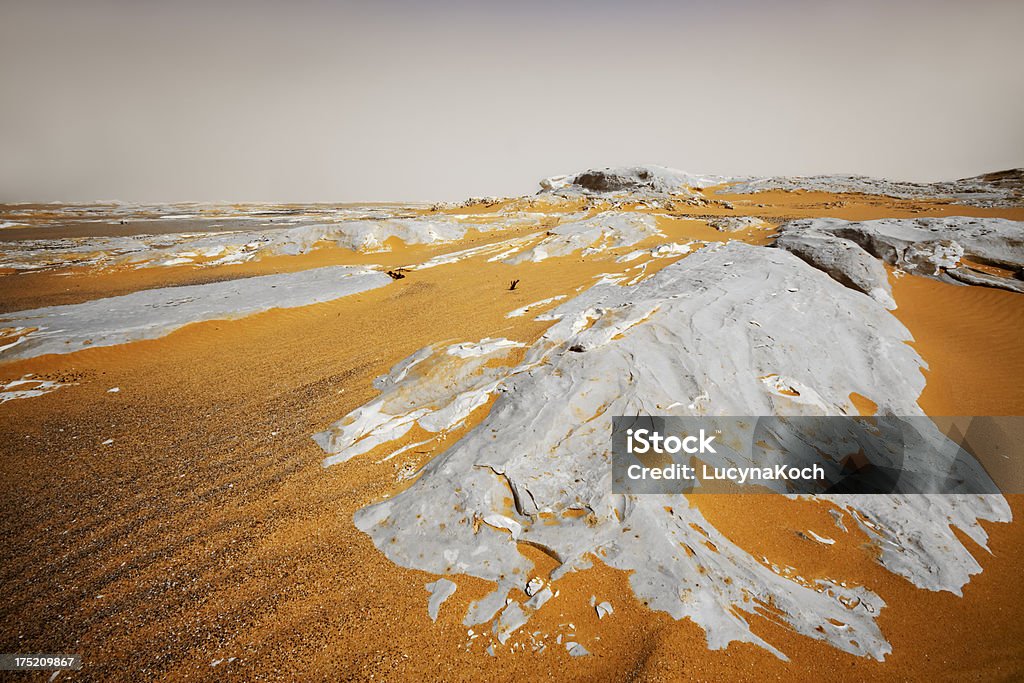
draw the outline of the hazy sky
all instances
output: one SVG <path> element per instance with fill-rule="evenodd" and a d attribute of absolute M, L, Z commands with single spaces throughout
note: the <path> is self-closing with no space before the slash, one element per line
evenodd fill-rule
<path fill-rule="evenodd" d="M 916 180 L 946 179 L 1024 165 L 1024 3 L 1017 0 L 803 2 L 798 0 L 729 2 L 356 2 L 293 0 L 288 2 L 0 0 L 0 201 L 121 199 L 312 201 L 454 199 L 475 195 L 532 193 L 539 177 L 607 165 L 654 163 L 702 173 L 755 174 L 861 173 Z"/>

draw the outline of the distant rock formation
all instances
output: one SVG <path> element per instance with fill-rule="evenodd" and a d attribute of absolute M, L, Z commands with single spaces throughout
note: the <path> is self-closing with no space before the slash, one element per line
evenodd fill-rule
<path fill-rule="evenodd" d="M 565 195 L 619 195 L 630 192 L 638 197 L 674 195 L 686 196 L 694 194 L 690 190 L 726 184 L 722 191 L 731 194 L 750 194 L 770 190 L 824 192 L 841 194 L 850 193 L 886 196 L 901 199 L 938 199 L 966 205 L 986 207 L 1018 206 L 1024 204 L 1024 169 L 1020 168 L 988 173 L 958 180 L 923 183 L 891 180 L 851 174 L 757 177 L 698 175 L 656 165 L 641 165 L 588 170 L 575 174 L 553 176 L 540 180 L 541 192 Z"/>
<path fill-rule="evenodd" d="M 695 175 L 669 168 L 653 165 L 608 168 L 597 170 L 589 170 L 573 175 L 562 175 L 545 178 L 540 181 L 542 192 L 554 192 L 584 194 L 611 194 L 627 192 L 643 195 L 690 195 L 690 188 L 701 188 L 726 182 L 731 178 L 703 175 Z"/>
<path fill-rule="evenodd" d="M 960 204 L 984 207 L 1017 206 L 1024 204 L 1024 169 L 1012 169 L 951 181 L 920 183 L 881 179 L 858 175 L 839 175 L 787 176 L 750 179 L 730 186 L 726 191 L 731 194 L 747 194 L 771 190 L 796 191 L 801 190 L 834 193 L 852 193 L 887 196 L 900 199 L 933 199 L 946 200 Z"/>

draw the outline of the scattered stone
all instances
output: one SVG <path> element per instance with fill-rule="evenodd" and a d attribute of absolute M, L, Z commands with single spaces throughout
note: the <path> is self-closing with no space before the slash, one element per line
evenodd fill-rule
<path fill-rule="evenodd" d="M 428 603 L 428 613 L 432 621 L 436 621 L 440 607 L 457 589 L 457 585 L 453 582 L 447 579 L 442 578 L 425 585 L 426 589 L 430 592 L 430 597 Z"/>
<path fill-rule="evenodd" d="M 554 596 L 550 587 L 545 586 L 534 594 L 525 604 L 531 611 L 535 611 L 539 609 L 549 600 Z"/>
<path fill-rule="evenodd" d="M 801 533 L 804 537 L 824 545 L 831 545 L 835 544 L 835 540 L 831 538 L 821 536 L 811 530 L 807 530 L 806 535 Z"/>
<path fill-rule="evenodd" d="M 525 592 L 528 596 L 532 596 L 545 586 L 545 582 L 541 579 L 536 577 L 530 579 L 525 588 Z"/>
<path fill-rule="evenodd" d="M 492 631 L 497 638 L 499 643 L 503 644 L 510 638 L 512 634 L 527 622 L 527 615 L 518 603 L 512 602 L 503 609 L 493 627 Z"/>

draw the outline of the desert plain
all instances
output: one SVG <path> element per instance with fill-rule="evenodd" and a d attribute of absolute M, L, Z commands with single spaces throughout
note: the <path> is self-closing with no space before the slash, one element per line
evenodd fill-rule
<path fill-rule="evenodd" d="M 667 414 L 907 414 L 972 416 L 1024 414 L 1024 204 L 1020 171 L 925 186 L 850 177 L 755 179 L 694 176 L 658 167 L 634 167 L 547 178 L 536 195 L 438 204 L 199 205 L 0 205 L 0 519 L 1 651 L 82 653 L 83 669 L 59 673 L 57 680 L 884 680 L 1011 680 L 1024 674 L 1023 496 L 1012 494 L 945 503 L 834 501 L 771 495 L 697 495 L 676 501 L 619 501 L 609 492 L 599 447 L 609 416 L 626 407 Z"/>

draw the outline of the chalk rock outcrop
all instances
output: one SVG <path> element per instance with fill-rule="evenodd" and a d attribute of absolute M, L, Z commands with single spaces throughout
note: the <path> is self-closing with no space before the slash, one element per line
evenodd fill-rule
<path fill-rule="evenodd" d="M 466 346 L 466 354 L 428 347 L 403 362 L 377 384 L 383 395 L 344 419 L 317 440 L 329 453 L 344 457 L 367 450 L 359 441 L 373 438 L 372 424 L 404 426 L 414 419 L 437 433 L 466 419 L 466 406 L 482 406 L 481 393 L 497 396 L 487 418 L 425 465 L 409 489 L 358 512 L 354 521 L 394 563 L 439 574 L 470 574 L 496 583 L 494 592 L 471 605 L 464 622 L 469 626 L 494 620 L 499 632 L 543 606 L 527 603 L 510 611 L 506 599 L 527 586 L 532 565 L 517 544 L 528 543 L 559 561 L 551 580 L 590 566 L 593 557 L 631 573 L 630 587 L 653 608 L 704 627 L 710 648 L 722 648 L 734 641 L 753 642 L 783 657 L 782 652 L 753 632 L 743 614 L 766 604 L 795 631 L 858 655 L 881 659 L 891 650 L 875 620 L 884 602 L 870 591 L 828 579 L 796 580 L 744 551 L 714 527 L 683 496 L 611 495 L 610 418 L 627 414 L 746 415 L 857 414 L 849 396 L 854 391 L 873 400 L 882 414 L 921 415 L 916 400 L 923 387 L 922 360 L 908 344 L 909 332 L 876 301 L 843 286 L 786 251 L 734 243 L 704 248 L 633 286 L 598 284 L 544 316 L 556 321 L 519 363 L 511 363 L 510 348 L 493 342 Z M 952 530 L 953 525 L 983 546 L 986 536 L 977 520 L 1008 520 L 1009 509 L 1001 496 L 836 496 L 828 498 L 847 519 L 883 546 L 882 563 L 919 585 L 956 592 L 980 567 Z M 446 376 L 453 376 L 451 395 L 443 398 Z M 801 391 L 781 391 L 778 377 Z"/>
<path fill-rule="evenodd" d="M 799 190 L 835 193 L 851 193 L 887 196 L 900 199 L 946 199 L 961 204 L 979 206 L 1019 206 L 1024 203 L 1024 169 L 1015 169 L 956 180 L 924 183 L 899 181 L 856 175 L 826 175 L 769 177 L 746 180 L 730 186 L 723 191 L 732 194 L 746 194 L 772 190 L 794 191 Z"/>
<path fill-rule="evenodd" d="M 594 217 L 581 220 L 564 222 L 549 231 L 548 235 L 533 247 L 505 259 L 505 263 L 514 264 L 525 262 L 536 262 L 555 256 L 565 256 L 579 250 L 585 256 L 615 248 L 632 246 L 647 238 L 661 234 L 655 217 L 647 214 L 605 212 Z"/>
<path fill-rule="evenodd" d="M 524 213 L 490 221 L 479 221 L 468 215 L 423 216 L 414 218 L 360 219 L 286 227 L 262 227 L 258 229 L 195 233 L 189 232 L 123 237 L 103 237 L 15 240 L 0 243 L 0 267 L 26 271 L 75 266 L 107 267 L 112 266 L 151 267 L 184 265 L 215 266 L 243 263 L 269 256 L 305 254 L 321 246 L 329 245 L 361 252 L 384 252 L 390 250 L 389 240 L 397 240 L 406 244 L 438 244 L 461 240 L 470 229 L 483 232 L 536 223 L 539 216 Z"/>
<path fill-rule="evenodd" d="M 969 268 L 951 268 L 945 271 L 949 277 L 965 284 L 999 288 L 1018 293 L 1024 293 L 1024 279 L 1019 278 L 1011 279 L 993 275 Z"/>
<path fill-rule="evenodd" d="M 721 232 L 737 232 L 766 225 L 766 221 L 760 218 L 752 216 L 712 216 L 704 219 L 709 226 Z"/>
<path fill-rule="evenodd" d="M 839 283 L 868 295 L 890 310 L 896 308 L 886 270 L 882 263 L 854 242 L 829 233 L 810 229 L 783 232 L 777 240 L 775 246 L 795 254 L 807 263 L 828 274 Z"/>
<path fill-rule="evenodd" d="M 553 192 L 583 194 L 602 194 L 631 193 L 639 196 L 652 195 L 691 194 L 689 188 L 701 188 L 711 185 L 716 185 L 726 181 L 725 177 L 693 175 L 682 171 L 654 165 L 609 168 L 588 170 L 574 175 L 553 176 L 539 181 L 543 192 Z"/>
<path fill-rule="evenodd" d="M 275 308 L 291 308 L 329 301 L 390 284 L 391 280 L 384 272 L 356 266 L 330 266 L 291 273 L 268 275 L 202 284 L 141 290 L 124 295 L 71 304 L 0 314 L 0 328 L 5 328 L 15 340 L 0 348 L 0 361 L 52 354 L 70 353 L 90 347 L 107 346 L 161 337 L 185 325 L 206 320 L 238 318 Z"/>
<path fill-rule="evenodd" d="M 990 276 L 969 269 L 962 262 L 965 258 L 977 263 L 999 267 L 1013 273 L 1019 279 L 1024 271 L 1024 223 L 998 218 L 955 217 L 938 218 L 886 219 L 856 222 L 830 218 L 795 220 L 780 226 L 779 247 L 802 241 L 800 236 L 826 234 L 853 242 L 878 259 L 915 274 L 943 278 L 955 268 L 958 272 L 955 280 L 1018 291 L 1019 283 L 1013 279 Z"/>

